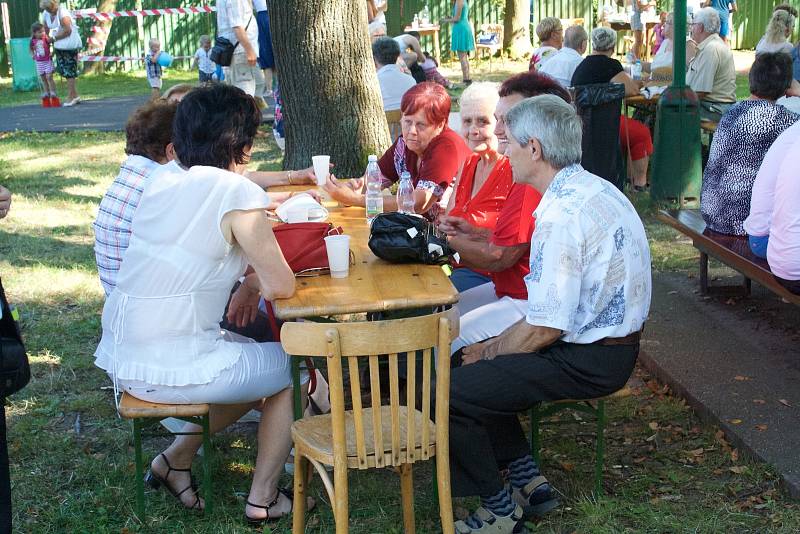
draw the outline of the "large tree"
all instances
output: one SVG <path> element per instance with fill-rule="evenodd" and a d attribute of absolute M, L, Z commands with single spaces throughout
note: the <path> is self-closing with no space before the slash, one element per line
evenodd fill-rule
<path fill-rule="evenodd" d="M 314 154 L 329 154 L 338 176 L 359 176 L 363 173 L 369 153 L 381 154 L 391 144 L 372 56 L 367 26 L 367 2 L 351 0 L 268 0 L 272 40 L 276 59 L 276 72 L 284 104 L 286 144 L 284 168 L 301 168 L 309 165 Z"/>
<path fill-rule="evenodd" d="M 531 9 L 529 0 L 506 0 L 505 5 L 504 28 L 504 39 L 503 48 L 508 51 L 512 58 L 516 58 L 531 54 L 533 48 L 530 36 L 530 21 Z"/>

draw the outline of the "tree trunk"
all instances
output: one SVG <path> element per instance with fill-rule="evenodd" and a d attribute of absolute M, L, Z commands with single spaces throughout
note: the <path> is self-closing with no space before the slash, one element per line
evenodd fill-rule
<path fill-rule="evenodd" d="M 503 48 L 508 51 L 511 58 L 518 58 L 530 54 L 533 49 L 530 36 L 530 4 L 528 0 L 506 0 L 505 5 L 504 28 L 504 39 Z"/>
<path fill-rule="evenodd" d="M 308 167 L 314 154 L 330 154 L 336 176 L 351 177 L 363 175 L 369 153 L 381 155 L 391 144 L 368 36 L 366 2 L 351 0 L 268 0 L 272 40 L 276 61 L 276 72 L 283 100 L 285 117 L 286 150 L 283 165 L 287 170 Z"/>
<path fill-rule="evenodd" d="M 87 39 L 87 53 L 98 55 L 103 55 L 111 28 L 114 19 L 104 21 L 93 20 L 93 30 L 89 39 Z M 100 4 L 97 11 L 103 13 L 116 11 L 117 0 L 101 0 Z M 106 65 L 102 62 L 92 62 L 84 71 L 94 73 L 103 73 Z M 98 31 L 94 30 L 97 27 Z"/>

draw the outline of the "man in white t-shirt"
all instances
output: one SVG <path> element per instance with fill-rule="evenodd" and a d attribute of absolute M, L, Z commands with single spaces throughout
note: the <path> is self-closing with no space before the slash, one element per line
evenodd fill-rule
<path fill-rule="evenodd" d="M 544 63 L 538 71 L 549 76 L 557 81 L 565 88 L 570 87 L 573 74 L 578 66 L 582 61 L 587 48 L 588 36 L 586 30 L 581 26 L 576 25 L 568 28 L 565 32 L 563 45 L 561 49 Z"/>
<path fill-rule="evenodd" d="M 262 73 L 258 66 L 258 27 L 253 10 L 252 0 L 218 0 L 216 5 L 217 9 L 217 18 L 218 36 L 224 37 L 236 46 L 231 65 L 224 68 L 226 81 L 244 91 L 251 96 L 262 94 L 264 81 Z"/>
<path fill-rule="evenodd" d="M 373 42 L 372 51 L 385 112 L 400 109 L 400 103 L 405 92 L 416 84 L 413 77 L 402 72 L 396 63 L 400 53 L 400 49 L 395 39 L 388 37 L 380 37 Z"/>

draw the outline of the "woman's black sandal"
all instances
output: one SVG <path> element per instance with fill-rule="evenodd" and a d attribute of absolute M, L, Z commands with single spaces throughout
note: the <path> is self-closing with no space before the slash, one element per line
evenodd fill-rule
<path fill-rule="evenodd" d="M 191 510 L 203 511 L 200 505 L 200 499 L 197 486 L 193 476 L 192 475 L 190 485 L 179 491 L 174 490 L 167 480 L 171 472 L 191 472 L 191 468 L 173 468 L 165 455 L 162 452 L 160 455 L 163 459 L 168 469 L 166 475 L 162 477 L 154 472 L 151 467 L 145 475 L 144 482 L 153 489 L 157 489 L 163 485 L 182 505 Z M 180 497 L 184 493 L 189 490 L 192 490 L 195 498 L 195 501 L 191 507 L 186 507 Z"/>
<path fill-rule="evenodd" d="M 275 498 L 270 502 L 265 505 L 254 504 L 247 499 L 246 504 L 252 507 L 265 510 L 267 513 L 266 517 L 262 518 L 252 518 L 245 513 L 245 518 L 248 524 L 255 526 L 276 521 L 288 516 L 290 514 L 285 514 L 275 517 L 270 517 L 269 510 L 277 504 L 281 494 L 283 494 L 292 504 L 292 512 L 293 510 L 293 494 L 288 488 L 278 488 Z M 308 511 L 314 507 L 312 505 Z"/>

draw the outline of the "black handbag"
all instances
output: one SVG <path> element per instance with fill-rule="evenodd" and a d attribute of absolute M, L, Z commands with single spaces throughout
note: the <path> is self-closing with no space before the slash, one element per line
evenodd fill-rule
<path fill-rule="evenodd" d="M 4 292 L 0 278 L 0 304 L 2 308 L 2 315 L 0 319 L 0 402 L 6 397 L 22 389 L 30 381 L 30 370 L 28 357 L 23 344 L 18 325 L 13 315 Z"/>
<path fill-rule="evenodd" d="M 438 232 L 433 224 L 421 216 L 394 212 L 378 214 L 372 222 L 368 245 L 370 249 L 377 257 L 393 263 L 407 263 L 444 264 L 449 262 L 455 252 L 447 245 L 446 237 Z"/>
<path fill-rule="evenodd" d="M 232 62 L 234 53 L 240 42 L 233 44 L 228 38 L 217 36 L 213 46 L 209 54 L 209 58 L 218 65 L 225 67 L 230 66 Z M 252 15 L 245 28 L 245 33 L 252 21 Z"/>

